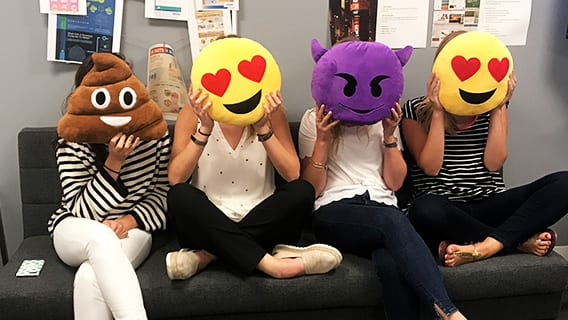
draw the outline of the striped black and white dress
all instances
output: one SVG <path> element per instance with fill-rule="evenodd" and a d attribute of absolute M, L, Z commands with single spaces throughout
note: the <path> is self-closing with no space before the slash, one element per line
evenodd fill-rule
<path fill-rule="evenodd" d="M 126 159 L 121 168 L 117 182 L 104 170 L 99 170 L 95 163 L 95 154 L 93 148 L 88 144 L 67 142 L 61 139 L 56 154 L 58 168 L 62 189 L 62 205 L 50 218 L 48 222 L 48 230 L 51 235 L 55 227 L 61 220 L 71 216 L 89 219 L 101 222 L 106 219 L 115 219 L 131 213 L 138 223 L 138 228 L 149 232 L 166 228 L 166 200 L 169 187 L 167 169 L 170 151 L 170 139 L 167 132 L 163 137 L 157 140 L 143 141 Z"/>
<path fill-rule="evenodd" d="M 466 202 L 479 200 L 498 192 L 505 191 L 505 186 L 501 171 L 491 172 L 485 166 L 483 160 L 488 134 L 490 115 L 486 113 L 479 116 L 471 126 L 463 130 L 459 130 L 455 135 L 445 134 L 445 146 L 442 166 L 438 176 L 427 176 L 413 160 L 408 169 L 412 179 L 415 198 L 424 194 L 430 194 L 446 196 L 451 201 L 461 201 Z M 416 108 L 425 97 L 417 97 L 406 102 L 403 109 L 403 117 L 417 121 Z"/>

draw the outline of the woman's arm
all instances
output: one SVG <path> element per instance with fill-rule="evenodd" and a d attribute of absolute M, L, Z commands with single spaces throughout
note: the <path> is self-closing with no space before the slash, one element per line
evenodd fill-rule
<path fill-rule="evenodd" d="M 203 151 L 204 147 L 200 143 L 206 143 L 211 132 L 214 124 L 207 114 L 207 109 L 211 106 L 211 102 L 207 100 L 208 94 L 201 95 L 201 88 L 193 92 L 190 88 L 190 105 L 184 107 L 178 115 L 175 126 L 174 133 L 174 141 L 168 167 L 168 179 L 170 184 L 173 185 L 187 181 L 192 174 Z M 201 122 L 200 130 L 197 130 L 198 117 Z M 196 140 L 194 143 L 191 138 L 192 134 Z"/>
<path fill-rule="evenodd" d="M 289 124 L 284 111 L 281 106 L 282 102 L 281 97 L 279 92 L 275 93 L 271 93 L 266 97 L 270 105 L 265 107 L 266 113 L 264 118 L 253 126 L 257 135 L 261 136 L 265 135 L 271 131 L 273 132 L 272 136 L 262 142 L 267 154 L 276 170 L 286 181 L 290 181 L 298 179 L 300 175 L 300 165 L 296 150 L 291 136 Z"/>
<path fill-rule="evenodd" d="M 327 162 L 329 149 L 331 141 L 331 129 L 338 124 L 338 120 L 330 122 L 332 114 L 331 111 L 324 115 L 324 106 L 316 107 L 315 114 L 316 137 L 313 143 L 313 149 L 311 155 L 303 158 L 301 162 L 301 177 L 312 184 L 315 190 L 316 199 L 322 193 L 325 188 L 327 181 Z M 301 130 L 306 126 L 315 126 L 308 118 L 313 115 L 307 114 L 302 120 L 299 138 L 300 140 L 307 139 L 311 139 L 304 135 L 305 131 L 314 132 L 311 130 Z M 302 145 L 303 141 L 299 143 Z"/>
<path fill-rule="evenodd" d="M 490 112 L 490 120 L 487 143 L 485 148 L 484 157 L 484 166 L 490 171 L 497 171 L 501 169 L 507 157 L 508 121 L 507 103 L 510 99 L 516 87 L 517 80 L 513 71 L 508 81 L 508 92 L 503 102 L 496 108 Z"/>
<path fill-rule="evenodd" d="M 407 165 L 403 158 L 401 150 L 398 148 L 397 139 L 395 136 L 395 132 L 402 115 L 402 111 L 399 103 L 397 101 L 395 109 L 391 109 L 391 117 L 387 118 L 382 121 L 383 129 L 383 137 L 384 141 L 382 142 L 383 158 L 382 176 L 385 183 L 391 190 L 396 191 L 401 188 L 407 173 Z"/>
<path fill-rule="evenodd" d="M 405 142 L 408 147 L 409 151 L 419 166 L 428 176 L 437 176 L 442 166 L 445 146 L 444 140 L 445 130 L 444 118 L 445 116 L 445 111 L 440 104 L 438 98 L 439 84 L 439 80 L 434 73 L 428 81 L 428 100 L 432 105 L 432 118 L 429 130 L 428 132 L 422 127 L 418 121 L 406 118 L 402 122 L 403 134 Z"/>

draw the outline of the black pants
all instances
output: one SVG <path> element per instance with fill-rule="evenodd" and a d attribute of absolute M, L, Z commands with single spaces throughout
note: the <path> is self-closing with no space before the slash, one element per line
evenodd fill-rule
<path fill-rule="evenodd" d="M 278 187 L 272 195 L 267 198 L 254 208 L 238 223 L 231 220 L 207 198 L 205 193 L 189 184 L 181 183 L 172 187 L 168 194 L 168 210 L 175 220 L 176 230 L 181 248 L 204 249 L 221 259 L 226 260 L 247 274 L 251 274 L 265 254 L 270 251 L 277 243 L 296 244 L 300 237 L 304 222 L 311 213 L 313 207 L 315 192 L 311 184 L 304 180 L 296 180 Z"/>
<path fill-rule="evenodd" d="M 437 254 L 437 249 L 440 242 L 444 240 L 459 244 L 482 241 L 489 236 L 501 242 L 507 251 L 515 250 L 517 246 L 535 234 L 544 230 L 561 219 L 568 211 L 568 172 L 564 171 L 547 175 L 529 184 L 513 188 L 493 195 L 485 199 L 471 202 L 463 202 L 449 201 L 445 196 L 425 195 L 418 198 L 409 207 L 408 216 L 417 231 L 421 235 L 432 252 Z"/>

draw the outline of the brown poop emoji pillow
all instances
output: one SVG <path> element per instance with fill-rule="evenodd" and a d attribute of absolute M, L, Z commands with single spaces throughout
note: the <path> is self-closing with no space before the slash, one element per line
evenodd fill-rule
<path fill-rule="evenodd" d="M 92 58 L 94 66 L 86 74 L 81 83 L 71 94 L 68 101 L 67 113 L 58 121 L 57 130 L 60 137 L 71 142 L 98 143 L 108 143 L 112 137 L 119 133 L 136 136 L 143 140 L 153 140 L 161 138 L 166 132 L 167 126 L 160 109 L 150 97 L 148 91 L 141 81 L 136 78 L 128 64 L 121 58 L 111 53 L 93 53 Z"/>

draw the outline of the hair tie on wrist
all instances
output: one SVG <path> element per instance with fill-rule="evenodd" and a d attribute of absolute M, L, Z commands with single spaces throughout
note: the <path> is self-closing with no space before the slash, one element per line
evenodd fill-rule
<path fill-rule="evenodd" d="M 117 171 L 112 169 L 105 164 L 102 166 L 107 170 L 113 173 L 118 174 L 121 172 L 119 171 Z"/>
<path fill-rule="evenodd" d="M 201 127 L 199 127 L 197 131 L 198 133 L 202 135 L 207 137 L 211 136 L 211 133 L 205 133 L 201 131 Z"/>

